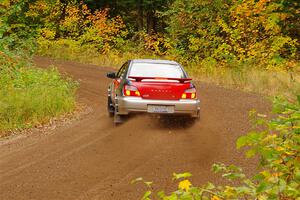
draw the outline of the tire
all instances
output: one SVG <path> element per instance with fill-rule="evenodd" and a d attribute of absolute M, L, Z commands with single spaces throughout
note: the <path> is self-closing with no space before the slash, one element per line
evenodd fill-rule
<path fill-rule="evenodd" d="M 107 110 L 109 117 L 114 117 L 115 109 L 112 103 L 112 101 L 110 97 L 108 95 L 107 106 Z"/>

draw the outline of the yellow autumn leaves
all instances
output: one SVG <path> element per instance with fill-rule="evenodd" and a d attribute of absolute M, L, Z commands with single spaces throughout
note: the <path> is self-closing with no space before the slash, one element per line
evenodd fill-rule
<path fill-rule="evenodd" d="M 190 186 L 192 186 L 191 182 L 188 180 L 184 180 L 180 182 L 179 183 L 178 188 L 182 190 L 186 190 L 184 191 L 188 192 L 190 188 Z"/>
<path fill-rule="evenodd" d="M 56 41 L 63 40 L 67 40 L 73 44 L 65 46 L 76 46 L 77 41 L 80 46 L 88 45 L 90 49 L 94 47 L 102 53 L 108 53 L 113 47 L 120 46 L 128 33 L 126 26 L 123 20 L 120 16 L 110 17 L 109 14 L 109 8 L 106 8 L 92 11 L 83 2 L 76 4 L 67 4 L 63 10 L 58 8 L 64 6 L 58 1 L 48 1 L 38 0 L 30 4 L 30 10 L 26 12 L 26 16 L 34 19 L 42 17 L 43 22 L 45 23 L 43 27 L 37 30 L 40 35 L 38 39 L 40 47 L 44 43 L 47 45 L 56 45 Z"/>
<path fill-rule="evenodd" d="M 182 190 L 186 192 L 189 192 L 190 188 L 192 185 L 192 184 L 189 180 L 185 179 L 185 180 L 179 182 L 178 187 L 178 189 Z M 212 195 L 211 200 L 221 200 L 221 198 L 220 198 L 216 195 Z"/>

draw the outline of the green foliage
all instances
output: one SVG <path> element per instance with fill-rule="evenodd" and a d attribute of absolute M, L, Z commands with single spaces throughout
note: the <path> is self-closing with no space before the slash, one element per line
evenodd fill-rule
<path fill-rule="evenodd" d="M 74 82 L 68 79 L 64 79 L 55 68 L 45 70 L 33 67 L 29 62 L 22 57 L 17 56 L 11 53 L 5 53 L 0 51 L 0 102 L 0 132 L 24 128 L 28 128 L 38 124 L 44 123 L 48 121 L 53 117 L 59 116 L 64 113 L 73 111 L 75 106 L 75 93 L 77 86 Z"/>
<path fill-rule="evenodd" d="M 56 69 L 40 69 L 33 66 L 30 61 L 31 55 L 35 52 L 36 48 L 35 38 L 42 33 L 41 28 L 46 22 L 48 27 L 54 24 L 57 14 L 50 15 L 50 13 L 57 13 L 60 9 L 55 9 L 56 1 L 43 1 L 48 3 L 49 7 L 42 6 L 44 4 L 35 5 L 36 1 L 32 0 L 16 0 L 18 1 L 3 0 L 0 4 L 0 85 L 0 136 L 7 131 L 11 131 L 19 129 L 32 127 L 49 121 L 52 117 L 56 117 L 62 114 L 73 111 L 75 107 L 75 92 L 78 85 L 71 80 L 63 78 Z"/>
<path fill-rule="evenodd" d="M 22 39 L 21 45 L 26 38 L 38 37 L 38 46 L 42 46 L 46 42 L 56 46 L 56 40 L 72 40 L 88 48 L 96 48 L 99 54 L 106 54 L 111 51 L 118 52 L 142 52 L 162 56 L 167 56 L 188 65 L 198 65 L 206 68 L 207 63 L 213 63 L 214 67 L 228 67 L 247 70 L 251 67 L 262 69 L 297 71 L 299 67 L 299 35 L 298 31 L 299 5 L 296 0 L 285 0 L 281 1 L 275 0 L 235 0 L 231 1 L 219 0 L 208 1 L 188 0 L 170 0 L 166 1 L 158 0 L 153 1 L 147 0 L 106 1 L 98 2 L 86 0 L 81 2 L 73 0 L 69 1 L 22 0 L 12 1 L 5 0 L 1 3 L 0 12 L 3 16 L 1 22 L 0 37 L 11 47 L 18 48 L 18 38 Z"/>
<path fill-rule="evenodd" d="M 245 0 L 241 1 L 235 0 L 231 1 L 219 0 L 207 1 L 189 0 L 148 1 L 133 0 L 104 2 L 82 1 L 70 1 L 18 0 L 13 3 L 4 2 L 1 11 L 5 14 L 2 21 L 4 25 L 1 31 L 4 35 L 10 35 L 10 40 L 16 34 L 22 38 L 38 37 L 38 45 L 46 54 L 47 49 L 42 46 L 46 43 L 52 46 L 57 45 L 57 41 L 66 40 L 72 40 L 85 48 L 96 48 L 99 54 L 107 54 L 112 51 L 121 53 L 128 52 L 139 52 L 160 56 L 166 56 L 188 65 L 197 65 L 205 68 L 216 67 L 227 67 L 246 70 L 253 67 L 261 69 L 282 70 L 297 72 L 299 65 L 299 45 L 297 29 L 298 4 L 292 0 L 279 1 L 275 0 Z M 14 42 L 10 41 L 12 47 L 17 47 Z"/>
<path fill-rule="evenodd" d="M 166 12 L 161 15 L 167 17 L 168 21 L 168 28 L 167 26 L 168 36 L 171 38 L 173 49 L 171 49 L 169 53 L 177 55 L 181 57 L 183 61 L 189 59 L 195 62 L 199 62 L 203 59 L 208 57 L 212 57 L 214 51 L 223 40 L 220 33 L 220 28 L 217 24 L 217 18 L 220 17 L 222 18 L 228 11 L 228 5 L 226 1 L 218 0 L 213 1 L 213 4 L 209 1 L 186 1 L 176 0 Z"/>
<path fill-rule="evenodd" d="M 183 178 L 187 178 L 192 176 L 192 174 L 188 172 L 184 173 L 176 174 L 178 173 L 173 173 L 173 179 L 176 180 Z"/>
<path fill-rule="evenodd" d="M 210 1 L 199 1 L 195 0 L 189 1 L 175 0 L 170 9 L 162 14 L 168 17 L 168 37 L 171 38 L 173 47 L 170 52 L 183 58 L 183 60 L 191 60 L 198 63 L 207 60 L 214 60 L 224 66 L 234 67 L 246 65 L 251 66 L 255 66 L 266 69 L 266 68 L 296 69 L 297 65 L 290 60 L 298 60 L 300 56 L 296 53 L 299 46 L 297 38 L 286 34 L 287 32 L 282 25 L 284 21 L 294 17 L 298 13 L 289 9 L 288 13 L 284 1 L 279 2 L 275 0 L 268 1 L 264 0 L 254 1 L 255 0 L 233 1 L 216 0 Z"/>
<path fill-rule="evenodd" d="M 28 7 L 30 1 L 26 0 L 16 1 L 3 0 L 0 4 L 0 51 L 9 50 L 13 50 L 16 52 L 21 52 L 26 51 L 26 54 L 33 54 L 34 50 L 34 37 L 36 34 L 36 28 L 37 24 L 33 23 L 32 18 L 28 17 L 26 14 L 29 8 Z"/>
<path fill-rule="evenodd" d="M 300 96 L 297 96 L 296 102 L 289 102 L 286 100 L 278 97 L 274 99 L 274 113 L 277 116 L 273 119 L 268 119 L 267 116 L 258 114 L 251 112 L 251 116 L 255 117 L 255 127 L 253 131 L 241 137 L 237 141 L 237 148 L 247 147 L 246 157 L 251 157 L 258 155 L 260 158 L 260 168 L 259 172 L 249 179 L 243 172 L 241 168 L 231 165 L 227 166 L 223 164 L 214 164 L 212 170 L 216 173 L 222 173 L 222 177 L 230 181 L 234 181 L 235 184 L 223 186 L 216 186 L 210 182 L 200 187 L 193 186 L 191 182 L 186 178 L 190 176 L 190 173 L 175 174 L 175 181 L 181 178 L 185 179 L 179 182 L 177 190 L 168 195 L 163 192 L 157 192 L 158 199 L 186 200 L 199 199 L 209 199 L 213 200 L 228 199 L 254 199 L 263 200 L 267 199 L 272 200 L 276 200 L 299 199 L 300 193 L 300 101 Z M 151 190 L 146 191 L 147 199 L 151 199 Z"/>

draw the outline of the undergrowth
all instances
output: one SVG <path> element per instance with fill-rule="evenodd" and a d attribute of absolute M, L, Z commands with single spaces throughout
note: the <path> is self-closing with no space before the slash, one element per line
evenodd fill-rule
<path fill-rule="evenodd" d="M 46 123 L 52 118 L 74 110 L 75 106 L 75 92 L 77 87 L 77 83 L 67 78 L 63 78 L 60 74 L 57 69 L 53 68 L 47 69 L 43 69 L 37 68 L 30 63 L 30 61 L 23 56 L 18 56 L 11 52 L 7 51 L 0 51 L 0 114 L 0 134 L 8 131 L 12 131 L 26 128 L 30 128 L 36 125 Z"/>

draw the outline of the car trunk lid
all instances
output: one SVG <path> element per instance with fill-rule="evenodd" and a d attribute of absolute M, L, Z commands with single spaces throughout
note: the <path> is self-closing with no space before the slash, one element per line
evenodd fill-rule
<path fill-rule="evenodd" d="M 134 80 L 130 82 L 139 90 L 142 98 L 146 99 L 167 100 L 179 100 L 186 89 L 190 88 L 190 80 L 192 79 L 187 78 L 181 79 L 183 78 L 162 78 L 142 77 L 129 77 L 129 78 Z"/>

